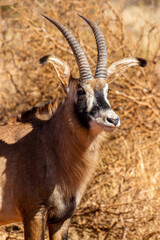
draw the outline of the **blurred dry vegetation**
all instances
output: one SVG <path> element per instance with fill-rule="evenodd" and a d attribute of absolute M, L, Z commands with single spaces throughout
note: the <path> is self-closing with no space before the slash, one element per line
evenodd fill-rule
<path fill-rule="evenodd" d="M 115 132 L 108 135 L 103 143 L 98 167 L 72 220 L 70 228 L 70 239 L 74 240 L 85 239 L 103 240 L 107 239 L 112 240 L 118 239 L 127 240 L 134 239 L 151 240 L 160 239 L 160 106 L 160 4 L 159 0 L 151 1 L 126 0 L 120 1 L 107 0 L 101 1 L 96 0 L 88 1 L 79 0 L 72 1 L 52 0 L 0 0 L 0 104 L 0 123 L 6 122 L 10 116 L 16 115 L 37 105 L 62 96 L 62 91 L 54 70 L 50 66 L 40 67 L 39 58 L 47 54 L 53 54 L 67 61 L 71 68 L 74 76 L 78 76 L 77 66 L 72 52 L 61 33 L 52 25 L 41 17 L 41 12 L 59 21 L 73 32 L 86 52 L 90 64 L 94 72 L 96 61 L 96 46 L 92 31 L 84 21 L 78 17 L 77 13 L 84 15 L 97 23 L 105 35 L 108 47 L 108 64 L 125 56 L 136 56 L 148 59 L 148 66 L 143 69 L 136 67 L 130 69 L 119 79 L 110 84 L 111 91 L 110 98 L 111 105 L 121 118 L 121 128 Z M 23 229 L 21 224 L 1 227 L 0 239 L 23 239 Z"/>

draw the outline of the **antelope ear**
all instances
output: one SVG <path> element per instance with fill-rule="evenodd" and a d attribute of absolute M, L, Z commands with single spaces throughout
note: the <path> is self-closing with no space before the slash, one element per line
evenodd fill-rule
<path fill-rule="evenodd" d="M 65 91 L 65 93 L 67 89 L 69 84 L 70 74 L 71 76 L 70 68 L 66 62 L 58 58 L 53 55 L 47 55 L 49 56 L 45 56 L 40 59 L 40 63 L 43 65 L 47 63 L 48 62 L 50 62 L 53 66 L 56 72 L 59 79 L 60 80 Z"/>
<path fill-rule="evenodd" d="M 109 80 L 113 81 L 123 74 L 124 71 L 129 68 L 129 67 L 138 65 L 142 67 L 145 67 L 147 65 L 147 61 L 145 59 L 133 57 L 129 57 L 131 58 L 125 58 L 115 62 L 110 65 L 107 70 L 107 81 Z"/>

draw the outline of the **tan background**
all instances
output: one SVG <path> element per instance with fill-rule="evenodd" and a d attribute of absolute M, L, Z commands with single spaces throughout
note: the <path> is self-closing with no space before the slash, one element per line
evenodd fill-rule
<path fill-rule="evenodd" d="M 20 113 L 42 103 L 62 96 L 60 85 L 53 69 L 49 66 L 40 67 L 39 58 L 47 54 L 54 54 L 69 63 L 74 76 L 78 76 L 77 66 L 71 50 L 60 32 L 46 20 L 41 17 L 42 13 L 57 20 L 69 28 L 79 40 L 86 53 L 93 71 L 96 64 L 96 46 L 92 31 L 84 21 L 78 17 L 77 13 L 84 15 L 97 23 L 105 35 L 108 47 L 108 64 L 125 56 L 136 56 L 146 58 L 149 64 L 144 70 L 137 67 L 130 69 L 119 79 L 110 84 L 111 91 L 110 98 L 111 105 L 121 118 L 121 127 L 116 132 L 107 135 L 101 149 L 99 164 L 93 178 L 88 186 L 80 205 L 72 219 L 70 230 L 70 239 L 74 240 L 85 239 L 113 240 L 120 239 L 127 240 L 134 239 L 151 240 L 160 239 L 160 106 L 160 5 L 160 1 L 126 1 L 104 1 L 94 0 L 90 1 L 34 0 L 22 0 L 18 1 L 8 0 L 0 0 L 0 120 L 1 124 L 8 121 L 9 117 Z M 0 228 L 0 239 L 23 239 L 23 229 L 21 224 L 8 225 Z"/>

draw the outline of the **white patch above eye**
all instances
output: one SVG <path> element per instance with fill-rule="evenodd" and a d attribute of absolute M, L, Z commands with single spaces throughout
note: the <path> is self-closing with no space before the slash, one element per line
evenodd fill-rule
<path fill-rule="evenodd" d="M 87 111 L 89 112 L 93 106 L 94 101 L 95 97 L 94 99 L 94 93 L 93 89 L 89 86 L 85 86 L 86 97 L 85 95 L 87 102 Z"/>
<path fill-rule="evenodd" d="M 108 92 L 108 84 L 106 82 L 106 85 L 103 89 L 104 93 L 107 92 Z"/>
<path fill-rule="evenodd" d="M 106 85 L 103 89 L 104 96 L 107 97 L 108 95 L 108 84 L 106 82 Z"/>
<path fill-rule="evenodd" d="M 105 97 L 105 99 L 108 105 L 111 107 L 111 106 L 107 97 Z"/>
<path fill-rule="evenodd" d="M 94 96 L 90 94 L 87 94 L 87 111 L 89 112 L 93 106 L 94 98 Z"/>
<path fill-rule="evenodd" d="M 108 98 L 108 88 L 109 90 L 108 85 L 106 82 L 106 85 L 103 89 L 104 96 L 105 100 L 110 107 L 110 104 Z"/>

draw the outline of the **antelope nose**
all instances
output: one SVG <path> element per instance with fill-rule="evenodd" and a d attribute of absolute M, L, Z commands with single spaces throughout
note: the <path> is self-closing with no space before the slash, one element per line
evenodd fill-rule
<path fill-rule="evenodd" d="M 111 123 L 116 126 L 118 124 L 119 120 L 119 118 L 113 119 L 115 118 L 108 118 L 107 116 L 107 121 Z"/>

